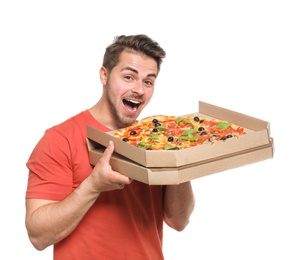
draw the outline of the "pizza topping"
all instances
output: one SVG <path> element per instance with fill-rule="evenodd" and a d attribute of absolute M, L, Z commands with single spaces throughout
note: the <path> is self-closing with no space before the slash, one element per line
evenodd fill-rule
<path fill-rule="evenodd" d="M 148 117 L 136 122 L 132 125 L 128 127 L 119 129 L 114 133 L 114 136 L 119 138 L 123 141 L 135 146 L 148 150 L 177 150 L 186 148 L 207 143 L 213 143 L 220 140 L 224 141 L 229 138 L 238 137 L 246 133 L 243 128 L 226 121 L 223 121 L 215 119 L 211 119 L 199 116 L 188 116 L 182 117 L 164 116 L 160 115 L 158 116 Z"/>
<path fill-rule="evenodd" d="M 228 128 L 231 124 L 228 122 L 219 122 L 216 127 L 216 128 L 220 129 L 224 129 Z"/>
<path fill-rule="evenodd" d="M 167 142 L 173 142 L 174 138 L 171 136 L 169 136 L 167 140 L 169 141 Z"/>

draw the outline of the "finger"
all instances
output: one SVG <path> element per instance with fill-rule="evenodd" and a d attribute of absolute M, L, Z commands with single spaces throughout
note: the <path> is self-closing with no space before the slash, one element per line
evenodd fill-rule
<path fill-rule="evenodd" d="M 123 189 L 125 186 L 125 184 L 121 183 L 119 183 L 118 186 L 119 189 Z"/>
<path fill-rule="evenodd" d="M 133 180 L 128 177 L 121 174 L 120 173 L 121 177 L 120 175 L 120 181 L 119 179 L 117 184 L 121 187 L 124 188 L 125 185 L 131 184 L 131 183 Z"/>
<path fill-rule="evenodd" d="M 121 180 L 123 181 L 118 183 L 117 182 L 117 187 L 118 185 L 119 189 L 122 189 L 126 186 L 124 185 L 132 184 L 130 183 L 134 180 L 127 177 L 126 181 Z"/>
<path fill-rule="evenodd" d="M 107 161 L 110 161 L 110 159 L 112 155 L 112 154 L 114 151 L 114 143 L 111 141 L 109 141 L 109 143 L 103 154 L 102 158 Z"/>

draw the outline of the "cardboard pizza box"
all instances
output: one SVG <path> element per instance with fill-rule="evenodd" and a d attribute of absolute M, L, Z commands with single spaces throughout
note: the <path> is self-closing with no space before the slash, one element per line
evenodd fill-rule
<path fill-rule="evenodd" d="M 111 139 L 115 145 L 115 152 L 120 155 L 138 165 L 149 168 L 169 168 L 185 166 L 195 164 L 201 164 L 207 161 L 218 160 L 221 158 L 228 158 L 238 154 L 242 154 L 246 151 L 258 150 L 262 147 L 269 146 L 268 155 L 270 157 L 272 144 L 270 133 L 270 123 L 244 114 L 243 114 L 200 101 L 199 104 L 199 111 L 191 114 L 214 118 L 227 121 L 235 124 L 244 127 L 246 134 L 237 138 L 231 138 L 224 141 L 219 141 L 212 144 L 205 144 L 180 150 L 168 150 L 166 151 L 146 150 L 136 147 L 113 136 L 115 131 L 104 132 L 87 125 L 87 141 L 90 154 L 96 151 L 96 149 L 101 150 L 101 146 L 106 147 Z"/>
<path fill-rule="evenodd" d="M 261 146 L 248 149 L 238 152 L 231 153 L 213 158 L 178 167 L 145 167 L 115 152 L 111 158 L 110 163 L 113 169 L 135 180 L 151 185 L 174 185 L 186 182 L 198 178 L 212 174 L 243 166 L 265 160 L 273 157 L 273 141 L 271 138 L 269 143 Z M 90 162 L 93 166 L 100 159 L 105 149 L 103 145 L 98 145 L 94 148 L 89 141 L 89 148 Z"/>

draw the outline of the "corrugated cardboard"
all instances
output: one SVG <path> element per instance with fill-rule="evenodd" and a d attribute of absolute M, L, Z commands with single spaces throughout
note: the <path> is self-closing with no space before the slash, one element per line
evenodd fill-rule
<path fill-rule="evenodd" d="M 220 141 L 212 144 L 206 144 L 181 150 L 163 151 L 144 150 L 124 142 L 113 136 L 114 131 L 108 132 L 102 132 L 90 126 L 87 126 L 87 141 L 91 164 L 94 166 L 101 156 L 110 139 L 115 142 L 115 152 L 112 157 L 111 162 L 113 169 L 134 179 L 148 184 L 159 185 L 177 184 L 200 177 L 257 162 L 263 160 L 269 159 L 273 157 L 273 141 L 270 136 L 269 123 L 265 121 L 239 113 L 203 102 L 199 102 L 199 112 L 192 114 L 206 116 L 228 121 L 244 127 L 247 133 L 241 137 L 228 139 L 224 142 Z"/>
<path fill-rule="evenodd" d="M 169 185 L 178 184 L 198 178 L 208 175 L 243 166 L 253 163 L 272 158 L 273 156 L 273 143 L 271 139 L 269 144 L 235 153 L 226 155 L 183 166 L 177 167 L 156 167 L 148 168 L 133 162 L 133 161 L 116 153 L 113 154 L 110 162 L 114 170 L 123 174 L 135 180 L 152 185 Z M 102 155 L 105 147 L 101 146 L 96 146 L 96 148 L 90 148 L 89 154 L 90 156 L 90 164 L 95 165 Z"/>

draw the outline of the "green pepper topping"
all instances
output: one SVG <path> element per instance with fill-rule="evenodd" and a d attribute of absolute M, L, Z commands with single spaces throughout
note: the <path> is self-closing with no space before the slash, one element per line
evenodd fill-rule
<path fill-rule="evenodd" d="M 183 132 L 181 135 L 183 136 L 184 135 L 191 135 L 198 132 L 196 129 L 188 129 L 184 131 Z"/>
<path fill-rule="evenodd" d="M 177 117 L 175 120 L 175 121 L 177 124 L 181 122 L 183 119 L 181 117 Z"/>
<path fill-rule="evenodd" d="M 148 143 L 147 143 L 143 141 L 142 141 L 138 144 L 143 147 L 149 147 L 153 145 Z"/>
<path fill-rule="evenodd" d="M 197 136 L 193 137 L 195 136 L 189 135 L 187 136 L 182 136 L 179 138 L 180 140 L 191 141 L 198 141 L 199 139 L 199 137 Z"/>
<path fill-rule="evenodd" d="M 166 146 L 165 145 L 164 150 L 168 150 L 174 148 L 173 146 Z"/>
<path fill-rule="evenodd" d="M 159 136 L 158 135 L 154 135 L 148 138 L 150 140 L 158 140 L 159 138 Z"/>
<path fill-rule="evenodd" d="M 165 126 L 160 125 L 160 126 L 155 127 L 159 130 L 163 131 L 167 130 Z"/>
<path fill-rule="evenodd" d="M 187 119 L 187 120 L 182 121 L 186 124 L 191 124 L 191 121 Z"/>
<path fill-rule="evenodd" d="M 215 127 L 219 129 L 224 129 L 228 128 L 231 124 L 232 123 L 226 122 L 219 122 L 217 126 Z"/>

